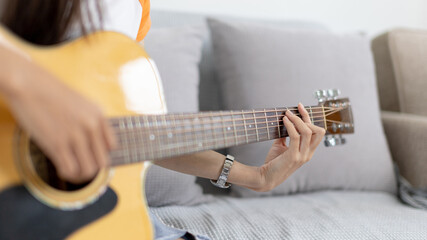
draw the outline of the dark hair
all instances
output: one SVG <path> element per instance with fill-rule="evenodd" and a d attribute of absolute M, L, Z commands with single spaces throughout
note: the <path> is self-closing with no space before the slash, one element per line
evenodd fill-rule
<path fill-rule="evenodd" d="M 59 43 L 65 40 L 68 31 L 73 24 L 78 24 L 83 34 L 87 34 L 87 23 L 83 24 L 83 20 L 87 20 L 92 28 L 92 19 L 89 12 L 88 0 L 9 0 L 4 3 L 1 22 L 13 32 L 22 38 L 33 43 L 43 45 L 49 45 Z M 99 13 L 99 7 L 98 3 L 96 7 Z"/>

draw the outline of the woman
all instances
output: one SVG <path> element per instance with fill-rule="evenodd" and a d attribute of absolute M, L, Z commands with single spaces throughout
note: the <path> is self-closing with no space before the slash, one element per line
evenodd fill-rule
<path fill-rule="evenodd" d="M 117 146 L 113 131 L 99 108 L 63 84 L 41 68 L 2 45 L 0 40 L 0 94 L 5 100 L 17 121 L 34 139 L 43 151 L 50 157 L 62 178 L 75 183 L 84 182 L 94 177 L 100 168 L 109 167 L 108 152 Z M 54 44 L 67 40 L 71 36 L 80 35 L 101 27 L 114 26 L 119 30 L 139 41 L 143 40 L 150 26 L 149 11 L 149 0 L 92 1 L 42 0 L 10 0 L 5 2 L 3 8 L 2 23 L 24 39 L 37 44 L 48 45 Z M 284 139 L 275 140 L 265 160 L 265 164 L 259 167 L 247 166 L 235 160 L 226 182 L 243 186 L 256 191 L 269 191 L 284 181 L 297 169 L 311 158 L 325 133 L 324 129 L 313 125 L 306 110 L 300 103 L 298 108 L 302 116 L 302 120 L 288 111 L 283 120 L 290 137 L 290 142 L 287 146 Z M 174 159 L 161 160 L 154 163 L 166 168 L 210 179 L 218 179 L 224 167 L 225 156 L 213 151 L 208 151 Z M 159 233 L 171 234 L 172 239 L 182 236 L 186 233 L 165 228 L 154 221 Z"/>

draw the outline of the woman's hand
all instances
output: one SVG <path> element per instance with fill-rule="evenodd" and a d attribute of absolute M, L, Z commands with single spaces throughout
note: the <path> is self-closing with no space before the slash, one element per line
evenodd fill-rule
<path fill-rule="evenodd" d="M 285 138 L 275 140 L 266 157 L 265 164 L 258 168 L 261 180 L 260 185 L 252 189 L 258 191 L 270 191 L 284 181 L 300 167 L 311 159 L 317 147 L 322 140 L 325 134 L 325 129 L 316 126 L 312 124 L 308 113 L 302 104 L 298 104 L 298 109 L 302 117 L 302 119 L 288 111 L 283 119 L 284 124 L 288 132 L 290 140 L 289 146 L 286 145 Z"/>
<path fill-rule="evenodd" d="M 74 183 L 80 183 L 89 180 L 95 176 L 99 169 L 109 165 L 108 151 L 115 147 L 115 137 L 109 124 L 98 107 L 64 85 L 46 71 L 15 54 L 11 56 L 18 67 L 8 79 L 3 79 L 3 86 L 8 85 L 4 95 L 12 113 L 23 129 L 27 131 L 47 156 L 51 159 L 57 170 L 60 177 Z"/>

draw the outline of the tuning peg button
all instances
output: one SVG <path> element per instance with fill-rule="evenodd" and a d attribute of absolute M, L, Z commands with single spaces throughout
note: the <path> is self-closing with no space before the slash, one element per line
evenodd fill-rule
<path fill-rule="evenodd" d="M 340 90 L 338 89 L 328 89 L 327 91 L 327 95 L 328 99 L 337 99 L 337 98 L 340 94 Z"/>
<path fill-rule="evenodd" d="M 314 94 L 316 99 L 320 102 L 324 102 L 328 97 L 327 91 L 325 90 L 316 90 Z"/>
<path fill-rule="evenodd" d="M 324 142 L 325 146 L 328 147 L 334 147 L 338 144 L 337 143 L 335 136 L 326 136 Z"/>
<path fill-rule="evenodd" d="M 333 135 L 334 136 L 325 136 L 325 138 L 324 143 L 326 147 L 334 147 L 338 145 L 344 145 L 346 143 L 346 139 L 342 137 L 342 135 L 337 136 Z"/>

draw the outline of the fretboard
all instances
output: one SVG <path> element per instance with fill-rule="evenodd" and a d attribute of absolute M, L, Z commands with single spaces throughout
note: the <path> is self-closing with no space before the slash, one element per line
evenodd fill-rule
<path fill-rule="evenodd" d="M 244 111 L 205 112 L 194 114 L 145 115 L 115 118 L 111 119 L 111 123 L 118 137 L 119 147 L 111 153 L 112 165 L 118 165 L 165 158 L 193 153 L 207 150 L 220 149 L 245 144 L 287 137 L 288 135 L 282 119 L 287 109 L 297 114 L 296 107 L 290 108 L 279 108 Z M 306 107 L 313 124 L 321 127 L 325 126 L 325 115 L 322 106 Z"/>

